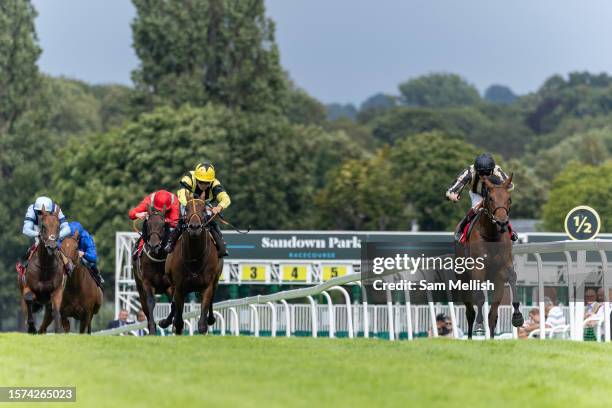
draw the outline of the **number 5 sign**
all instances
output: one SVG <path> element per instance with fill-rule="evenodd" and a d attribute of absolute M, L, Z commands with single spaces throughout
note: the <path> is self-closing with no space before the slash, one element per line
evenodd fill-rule
<path fill-rule="evenodd" d="M 565 230 L 568 236 L 573 240 L 587 240 L 595 238 L 599 232 L 601 227 L 600 218 L 598 214 L 593 208 L 586 206 L 578 206 L 569 211 L 565 219 Z"/>

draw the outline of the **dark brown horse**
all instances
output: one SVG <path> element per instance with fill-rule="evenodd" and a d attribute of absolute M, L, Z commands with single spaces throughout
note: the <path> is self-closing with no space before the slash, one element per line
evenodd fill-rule
<path fill-rule="evenodd" d="M 166 293 L 172 300 L 172 291 L 168 277 L 165 274 L 165 263 L 167 254 L 163 249 L 168 234 L 168 230 L 165 220 L 165 206 L 163 211 L 157 211 L 152 205 L 148 210 L 148 216 L 143 231 L 144 246 L 135 266 L 135 280 L 140 299 L 141 307 L 147 318 L 149 335 L 156 335 L 156 325 L 154 320 L 153 313 L 155 306 L 155 294 Z"/>
<path fill-rule="evenodd" d="M 512 291 L 514 312 L 512 318 L 513 326 L 518 327 L 523 324 L 523 317 L 519 309 L 519 304 L 516 289 L 516 273 L 513 268 L 512 249 L 512 242 L 508 231 L 511 200 L 510 186 L 512 175 L 506 181 L 495 184 L 487 177 L 481 177 L 485 187 L 482 204 L 476 216 L 472 221 L 473 225 L 465 246 L 457 245 L 457 256 L 466 256 L 484 259 L 484 268 L 475 268 L 459 276 L 459 280 L 466 282 L 472 281 L 481 282 L 488 280 L 493 283 L 494 287 L 488 318 L 488 322 L 491 338 L 493 338 L 498 316 L 498 308 L 502 300 L 505 290 L 505 284 L 509 283 Z M 483 291 L 477 290 L 472 292 L 465 298 L 466 314 L 468 325 L 468 338 L 472 338 L 474 322 L 483 323 L 482 308 L 485 300 Z M 478 317 L 473 309 L 476 302 L 478 312 Z"/>
<path fill-rule="evenodd" d="M 208 325 L 213 325 L 215 321 L 213 310 L 213 298 L 223 267 L 223 259 L 218 257 L 217 250 L 209 229 L 210 220 L 207 216 L 205 201 L 197 199 L 190 199 L 186 205 L 186 229 L 179 238 L 174 251 L 167 257 L 165 269 L 173 287 L 174 295 L 170 315 L 159 325 L 166 328 L 174 315 L 175 335 L 181 335 L 184 327 L 183 314 L 184 299 L 187 294 L 193 292 L 199 292 L 201 296 L 201 313 L 198 323 L 198 332 L 205 335 L 208 330 Z"/>
<path fill-rule="evenodd" d="M 43 205 L 40 217 L 40 231 L 38 239 L 38 245 L 28 264 L 25 275 L 25 282 L 19 282 L 20 289 L 23 300 L 22 304 L 27 314 L 27 325 L 29 333 L 36 333 L 36 328 L 32 310 L 44 304 L 46 314 L 50 315 L 55 324 L 55 332 L 59 334 L 60 326 L 60 311 L 65 281 L 64 265 L 60 257 L 60 252 L 58 248 L 59 228 L 60 224 L 58 219 L 59 207 L 53 212 L 47 212 Z M 45 333 L 45 330 L 41 327 L 40 333 Z"/>
<path fill-rule="evenodd" d="M 103 301 L 103 293 L 96 283 L 88 268 L 80 262 L 78 246 L 78 230 L 74 235 L 64 238 L 61 245 L 61 249 L 65 256 L 70 259 L 75 267 L 71 275 L 67 280 L 64 291 L 61 308 L 61 322 L 65 332 L 70 332 L 70 323 L 68 318 L 73 318 L 80 321 L 79 332 L 82 334 L 86 332 L 91 335 L 91 322 L 93 317 L 99 310 Z M 45 313 L 44 319 L 41 325 L 41 331 L 45 329 L 51 323 L 51 317 L 50 313 Z"/>

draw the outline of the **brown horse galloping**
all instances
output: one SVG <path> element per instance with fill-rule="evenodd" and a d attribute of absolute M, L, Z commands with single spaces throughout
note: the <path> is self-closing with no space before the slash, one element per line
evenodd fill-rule
<path fill-rule="evenodd" d="M 64 266 L 58 248 L 59 228 L 60 224 L 58 219 L 59 207 L 53 212 L 47 212 L 43 206 L 41 212 L 39 242 L 36 250 L 28 264 L 25 275 L 25 282 L 20 281 L 19 285 L 22 296 L 22 307 L 27 311 L 27 325 L 29 333 L 36 333 L 36 329 L 33 314 L 33 309 L 41 305 L 45 306 L 45 313 L 50 315 L 55 324 L 55 332 L 59 334 L 60 326 L 60 312 L 65 282 Z M 46 328 L 41 327 L 40 334 L 45 333 Z"/>
<path fill-rule="evenodd" d="M 96 283 L 88 268 L 80 262 L 78 250 L 78 230 L 74 235 L 64 238 L 61 245 L 61 249 L 65 256 L 69 258 L 75 266 L 73 272 L 66 282 L 61 308 L 61 323 L 66 333 L 70 332 L 70 323 L 68 318 L 71 317 L 80 321 L 79 332 L 82 334 L 86 332 L 91 335 L 91 322 L 93 317 L 99 310 L 103 301 L 103 293 Z M 45 329 L 51 323 L 51 314 L 45 313 L 44 319 L 41 325 L 41 330 Z"/>
<path fill-rule="evenodd" d="M 167 327 L 174 315 L 174 325 L 176 335 L 182 335 L 184 326 L 183 315 L 184 297 L 191 292 L 201 292 L 201 313 L 198 323 L 198 332 L 205 335 L 208 330 L 208 325 L 213 325 L 215 321 L 213 310 L 213 298 L 223 267 L 223 259 L 218 257 L 217 249 L 209 230 L 210 219 L 206 216 L 206 204 L 203 200 L 191 199 L 186 203 L 186 221 L 187 227 L 178 240 L 175 249 L 167 258 L 165 269 L 173 288 L 174 298 L 170 315 L 159 324 L 163 327 Z"/>
<path fill-rule="evenodd" d="M 140 299 L 141 306 L 147 318 L 149 335 L 156 335 L 156 326 L 153 314 L 155 306 L 155 294 L 166 293 L 172 300 L 172 291 L 169 279 L 165 274 L 165 263 L 167 254 L 163 249 L 167 238 L 168 232 L 164 217 L 165 207 L 162 212 L 156 211 L 152 204 L 148 210 L 148 216 L 144 230 L 144 246 L 140 255 L 136 261 L 135 278 L 136 284 Z"/>
<path fill-rule="evenodd" d="M 501 183 L 494 178 L 481 177 L 486 188 L 481 208 L 476 217 L 472 220 L 473 226 L 465 246 L 457 245 L 456 250 L 456 256 L 468 256 L 475 259 L 480 257 L 485 260 L 483 268 L 475 268 L 459 276 L 459 280 L 465 282 L 490 280 L 494 285 L 491 305 L 488 317 L 488 323 L 491 337 L 493 339 L 498 316 L 498 308 L 502 300 L 505 290 L 505 284 L 509 282 L 512 293 L 514 311 L 512 317 L 512 325 L 519 328 L 523 323 L 523 317 L 520 311 L 516 287 L 516 273 L 513 267 L 512 250 L 512 244 L 508 230 L 511 200 L 509 188 L 513 174 L 505 182 Z M 482 308 L 485 300 L 483 291 L 478 290 L 470 293 L 464 301 L 466 308 L 466 315 L 468 323 L 468 338 L 472 338 L 475 319 L 479 323 L 483 322 Z M 474 303 L 477 303 L 478 317 L 474 309 Z M 494 184 L 491 179 L 499 183 Z"/>

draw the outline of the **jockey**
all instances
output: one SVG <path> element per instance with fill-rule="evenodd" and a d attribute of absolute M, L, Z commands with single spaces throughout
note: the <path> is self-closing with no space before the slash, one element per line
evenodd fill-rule
<path fill-rule="evenodd" d="M 476 214 L 476 210 L 480 205 L 483 199 L 481 193 L 483 189 L 483 184 L 479 176 L 497 176 L 502 182 L 508 179 L 506 173 L 495 163 L 494 159 L 490 153 L 484 153 L 477 156 L 473 165 L 462 171 L 446 192 L 446 197 L 450 200 L 455 202 L 459 201 L 461 192 L 466 185 L 470 185 L 469 193 L 471 200 L 471 207 L 467 214 L 460 223 L 455 234 L 455 239 L 459 241 L 465 227 L 473 218 Z M 513 241 L 518 240 L 518 236 L 515 231 L 511 231 L 511 237 Z M 509 191 L 514 190 L 514 184 L 511 182 Z"/>
<path fill-rule="evenodd" d="M 83 227 L 79 222 L 74 221 L 69 223 L 70 229 L 70 236 L 74 236 L 77 231 L 78 233 L 78 244 L 79 256 L 82 263 L 92 271 L 94 271 L 96 283 L 100 286 L 104 281 L 97 267 L 97 253 L 95 244 L 92 236 Z"/>
<path fill-rule="evenodd" d="M 20 259 L 17 263 L 16 267 L 19 272 L 24 272 L 31 256 L 37 247 L 38 243 L 38 239 L 40 232 L 40 217 L 43 208 L 49 212 L 54 212 L 58 209 L 58 217 L 60 225 L 59 237 L 57 238 L 60 240 L 70 234 L 70 227 L 60 207 L 54 203 L 51 199 L 45 196 L 41 196 L 36 199 L 34 203 L 27 208 L 22 231 L 24 235 L 34 239 L 34 243 L 29 248 L 24 258 Z M 72 262 L 60 253 L 60 255 L 68 272 L 71 272 L 73 268 Z"/>
<path fill-rule="evenodd" d="M 184 208 L 190 196 L 204 200 L 208 203 L 215 201 L 217 205 L 210 208 L 212 214 L 219 214 L 228 207 L 231 203 L 230 197 L 215 175 L 215 171 L 214 166 L 207 162 L 197 165 L 194 171 L 190 171 L 182 177 L 180 184 L 181 188 L 176 192 L 181 205 L 181 215 L 184 215 Z M 227 256 L 226 245 L 224 241 L 219 227 L 216 222 L 210 222 L 211 233 L 216 243 L 219 257 Z M 171 252 L 176 241 L 186 226 L 183 217 L 181 217 L 178 226 L 170 236 L 166 251 Z"/>
<path fill-rule="evenodd" d="M 146 220 L 148 213 L 148 208 L 152 205 L 159 212 L 165 211 L 164 215 L 166 224 L 173 230 L 177 225 L 179 218 L 179 201 L 175 194 L 165 190 L 159 190 L 146 196 L 139 204 L 139 205 L 131 209 L 128 213 L 130 219 L 135 220 L 135 219 Z M 142 235 L 140 239 L 138 240 L 136 250 L 134 255 L 136 256 L 142 247 L 145 237 Z"/>

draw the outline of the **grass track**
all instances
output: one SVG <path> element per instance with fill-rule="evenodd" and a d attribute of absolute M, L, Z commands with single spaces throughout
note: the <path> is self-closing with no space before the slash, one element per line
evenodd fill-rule
<path fill-rule="evenodd" d="M 596 406 L 609 399 L 612 391 L 612 345 L 555 341 L 457 341 L 441 339 L 394 342 L 379 340 L 225 337 L 160 337 L 152 338 L 65 336 L 38 337 L 21 334 L 0 334 L 1 365 L 0 386 L 51 386 L 76 385 L 77 403 L 66 403 L 65 406 L 118 407 L 135 407 L 256 406 L 260 407 L 293 406 L 313 407 L 326 406 L 412 406 L 464 406 L 475 407 L 532 406 L 569 407 Z"/>

